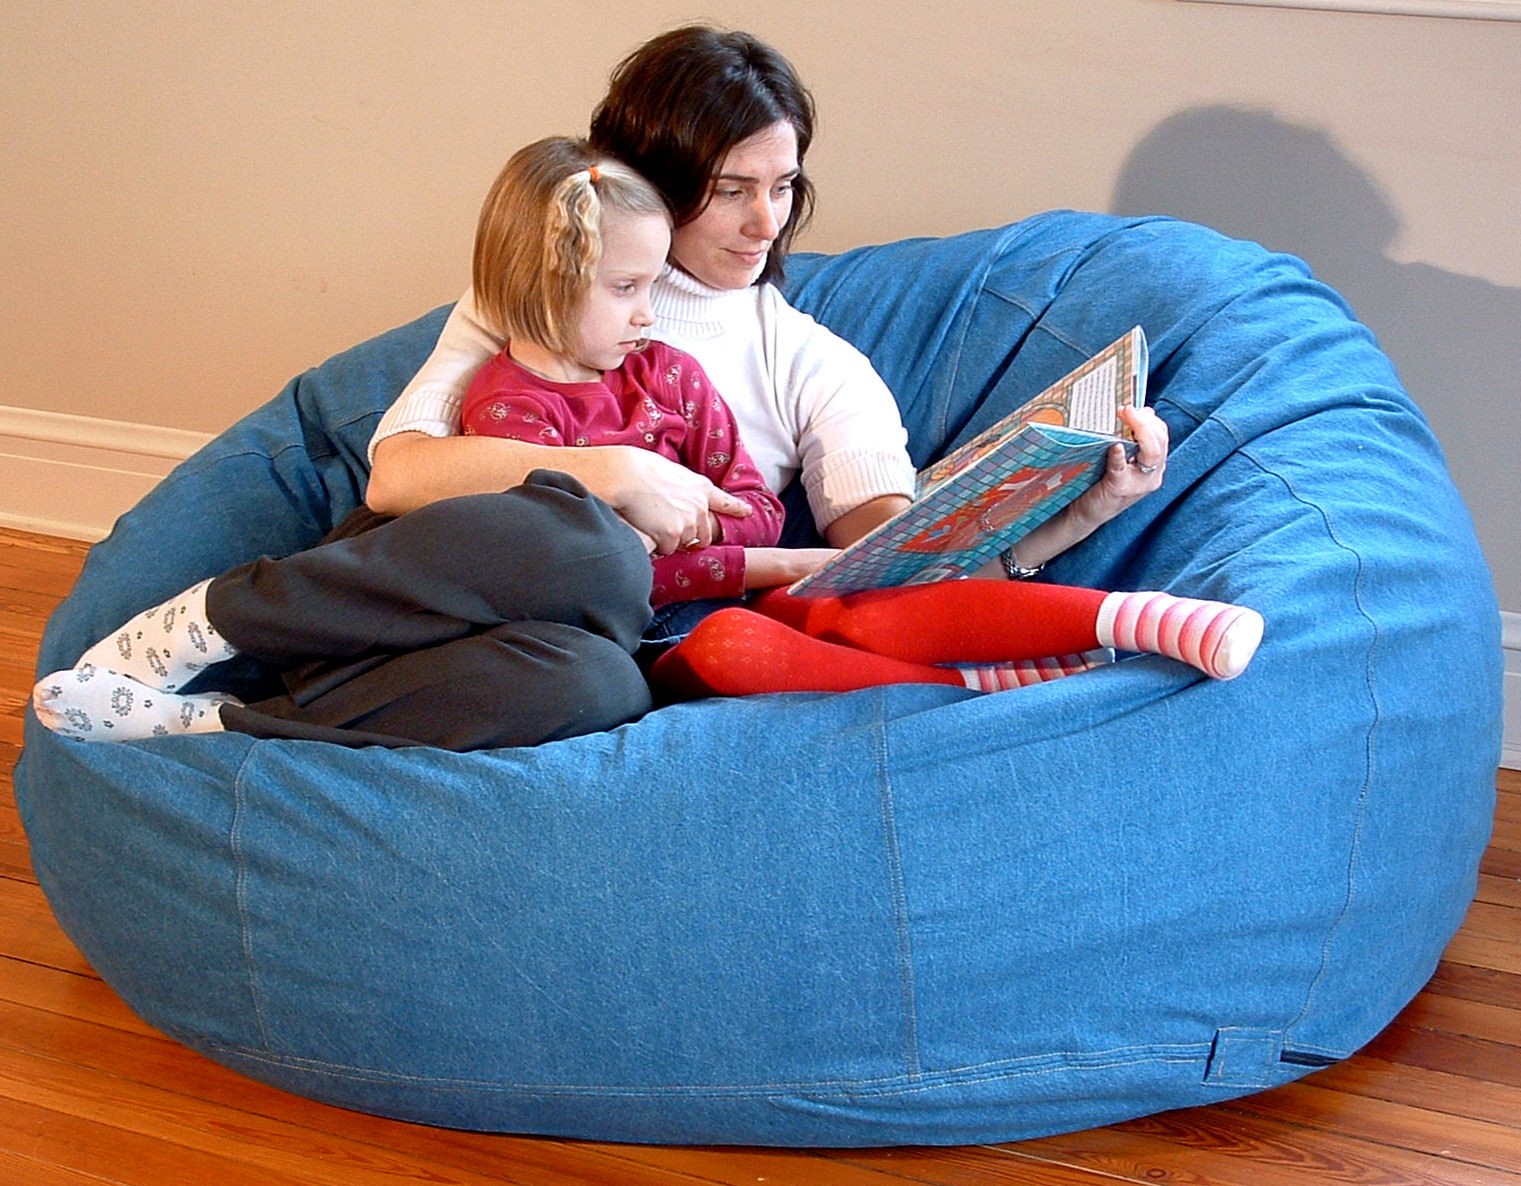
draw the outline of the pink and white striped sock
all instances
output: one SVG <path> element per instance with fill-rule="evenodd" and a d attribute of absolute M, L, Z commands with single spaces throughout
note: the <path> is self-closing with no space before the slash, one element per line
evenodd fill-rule
<path fill-rule="evenodd" d="M 1124 650 L 1162 655 L 1185 662 L 1217 679 L 1232 679 L 1244 672 L 1262 638 L 1264 624 L 1261 615 L 1252 609 L 1225 603 L 1177 597 L 1160 591 L 1111 592 L 1101 604 L 1096 628 L 1100 644 Z"/>
<path fill-rule="evenodd" d="M 956 665 L 968 688 L 976 691 L 994 692 L 1046 682 L 1083 672 L 1113 662 L 1114 654 L 1111 649 L 1103 648 L 1082 653 L 1031 660 L 1021 660 L 995 664 Z"/>

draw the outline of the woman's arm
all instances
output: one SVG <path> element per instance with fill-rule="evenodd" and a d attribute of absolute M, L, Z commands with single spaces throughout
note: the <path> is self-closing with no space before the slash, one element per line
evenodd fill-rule
<path fill-rule="evenodd" d="M 896 400 L 863 353 L 790 305 L 767 285 L 761 310 L 766 334 L 773 342 L 774 383 L 784 419 L 793 426 L 801 478 L 818 529 L 834 544 L 849 543 L 905 506 L 915 487 L 915 471 L 906 449 L 906 436 Z"/>
<path fill-rule="evenodd" d="M 372 468 L 366 492 L 366 504 L 379 513 L 397 515 L 447 497 L 503 490 L 519 485 L 536 467 L 568 471 L 654 542 L 657 553 L 670 553 L 692 538 L 712 539 L 714 513 L 745 515 L 749 507 L 678 464 L 638 448 L 614 447 L 568 451 L 516 441 L 459 436 L 459 408 L 473 374 L 504 345 L 477 318 L 469 292 L 454 308 L 430 357 L 380 423 L 370 447 Z"/>
<path fill-rule="evenodd" d="M 1093 533 L 1096 529 L 1162 485 L 1169 446 L 1168 426 L 1149 408 L 1125 408 L 1120 413 L 1139 444 L 1133 464 L 1127 460 L 1122 445 L 1111 448 L 1104 477 L 1069 506 L 1023 538 L 1013 549 L 1019 566 L 1037 568 Z"/>
<path fill-rule="evenodd" d="M 835 548 L 847 547 L 876 527 L 895 516 L 910 505 L 910 499 L 900 495 L 884 495 L 871 500 L 843 514 L 828 525 L 823 533 L 828 542 Z"/>

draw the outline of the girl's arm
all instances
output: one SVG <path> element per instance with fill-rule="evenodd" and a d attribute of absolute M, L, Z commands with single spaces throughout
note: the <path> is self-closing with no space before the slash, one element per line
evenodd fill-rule
<path fill-rule="evenodd" d="M 742 442 L 731 411 L 711 385 L 695 358 L 673 353 L 673 366 L 681 368 L 675 383 L 689 411 L 683 411 L 689 427 L 679 452 L 685 466 L 703 473 L 716 486 L 744 502 L 751 510 L 744 518 L 717 513 L 717 540 L 710 546 L 690 546 L 687 550 L 654 559 L 652 600 L 656 604 L 705 598 L 742 596 L 747 589 L 758 587 L 749 574 L 749 558 L 759 552 L 780 552 L 773 546 L 781 535 L 785 514 L 779 499 L 770 491 Z"/>
<path fill-rule="evenodd" d="M 717 513 L 719 542 L 742 546 L 770 546 L 780 538 L 785 516 L 781 502 L 766 484 L 744 445 L 734 416 L 695 359 L 684 355 L 678 360 L 683 372 L 680 384 L 684 400 L 691 402 L 690 429 L 682 445 L 682 462 L 689 468 L 706 476 L 714 485 L 744 502 L 751 511 L 743 517 Z"/>

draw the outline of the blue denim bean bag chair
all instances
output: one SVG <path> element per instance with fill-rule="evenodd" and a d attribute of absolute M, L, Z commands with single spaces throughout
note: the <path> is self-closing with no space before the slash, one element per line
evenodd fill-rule
<path fill-rule="evenodd" d="M 1096 1125 L 1269 1088 L 1346 1056 L 1375 1035 L 1424 983 L 1465 913 L 1492 815 L 1501 720 L 1499 623 L 1491 582 L 1433 436 L 1369 334 L 1300 263 L 1185 223 L 1054 212 L 1002 229 L 793 260 L 791 298 L 867 351 L 900 399 L 919 464 L 961 441 L 1139 321 L 1152 343 L 1152 397 L 1175 441 L 1165 486 L 1049 568 L 1052 580 L 1106 587 L 1160 587 L 1259 607 L 1269 628 L 1252 668 L 1228 684 L 1154 657 L 996 696 L 925 686 L 700 702 L 667 708 L 620 730 L 521 751 L 364 750 L 227 735 L 96 746 L 57 738 L 30 721 L 16 785 L 38 873 L 61 923 L 101 974 L 148 1021 L 214 1059 L 274 1085 L 339 1105 L 440 1125 L 625 1141 L 826 1145 L 993 1142 Z M 183 464 L 99 545 L 46 633 L 38 671 L 60 667 L 134 611 L 253 556 L 308 547 L 361 498 L 371 428 L 432 345 L 441 310 L 329 360 Z"/>

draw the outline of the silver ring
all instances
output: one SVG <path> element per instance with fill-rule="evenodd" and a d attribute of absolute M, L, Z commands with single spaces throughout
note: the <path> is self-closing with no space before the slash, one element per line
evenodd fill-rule
<path fill-rule="evenodd" d="M 685 542 L 683 546 L 686 549 L 693 549 L 700 546 L 700 538 L 695 537 Z"/>
<path fill-rule="evenodd" d="M 1153 473 L 1157 470 L 1158 466 L 1154 464 L 1149 465 L 1145 464 L 1137 463 L 1137 468 L 1141 474 L 1148 475 Z"/>

